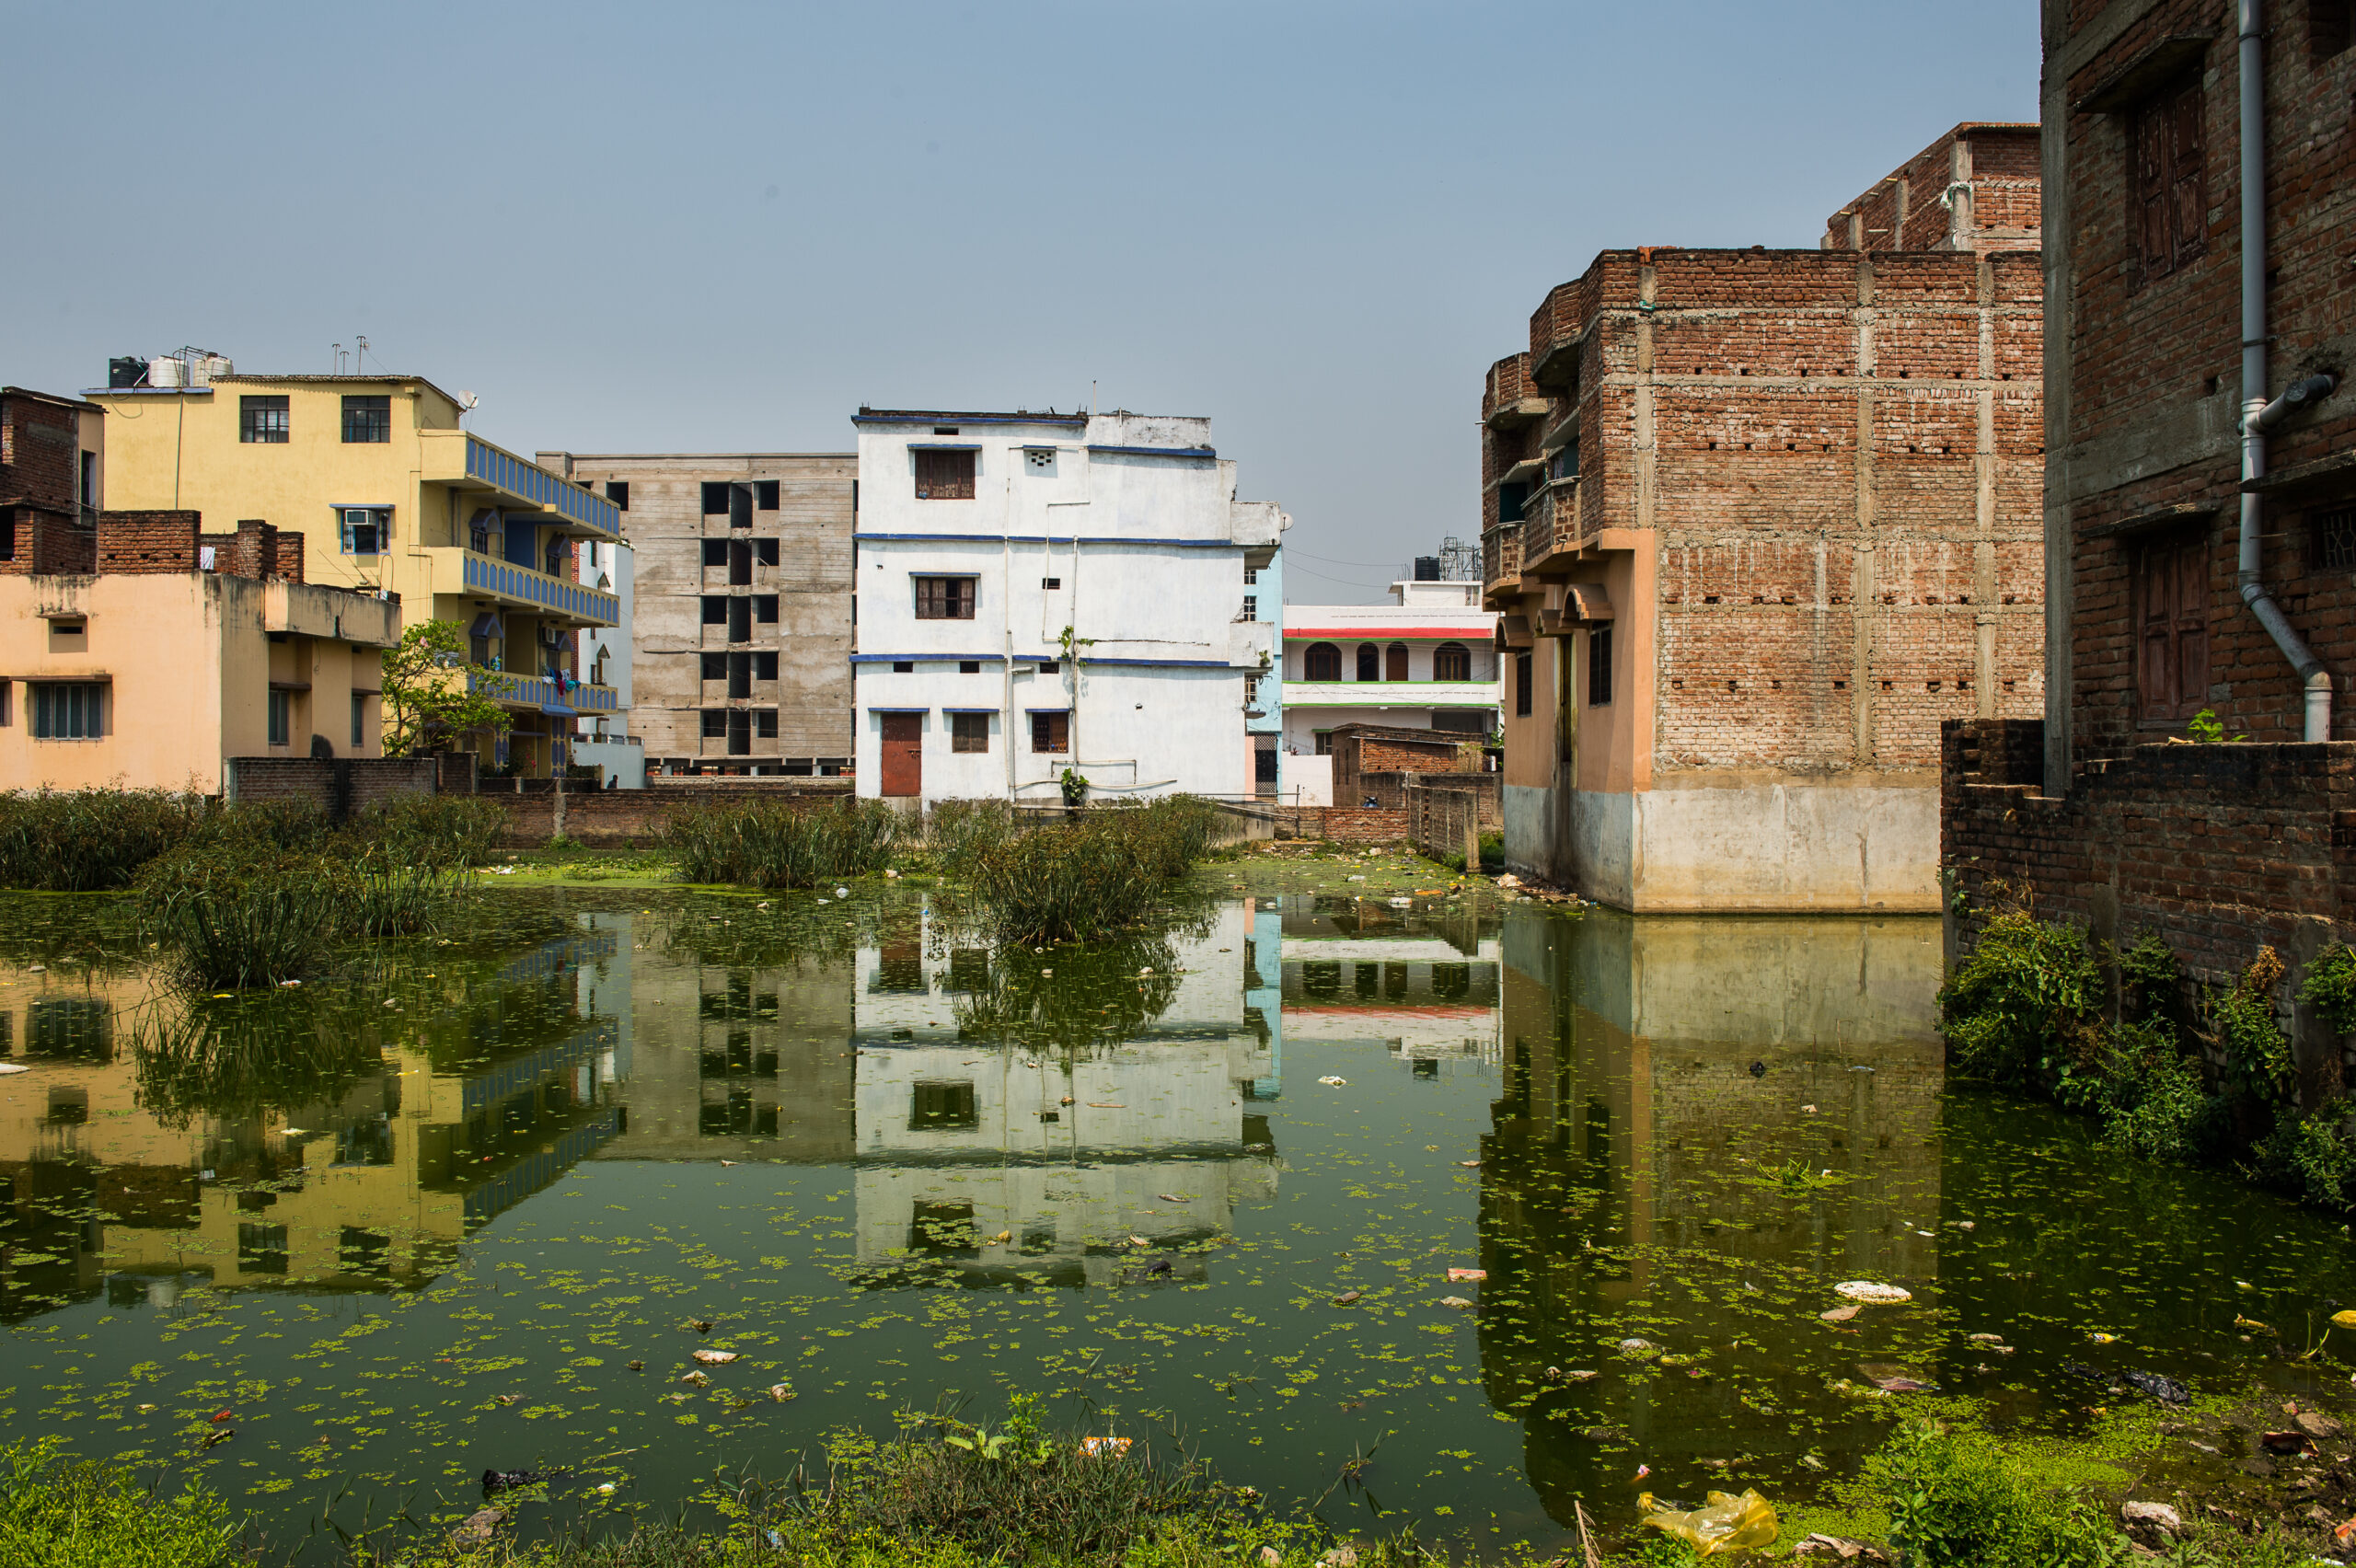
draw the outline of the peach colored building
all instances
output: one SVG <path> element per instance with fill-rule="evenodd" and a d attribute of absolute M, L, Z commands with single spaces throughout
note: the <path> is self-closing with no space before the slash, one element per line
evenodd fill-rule
<path fill-rule="evenodd" d="M 98 513 L 75 571 L 0 571 L 0 789 L 149 787 L 221 793 L 226 757 L 380 757 L 380 651 L 398 640 L 400 608 L 397 600 L 302 582 L 300 550 L 262 524 L 202 543 L 197 513 Z"/>

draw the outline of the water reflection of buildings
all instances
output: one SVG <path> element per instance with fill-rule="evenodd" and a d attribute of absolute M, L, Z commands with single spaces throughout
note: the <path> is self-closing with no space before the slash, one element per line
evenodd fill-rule
<path fill-rule="evenodd" d="M 1392 907 L 1386 903 L 1316 896 L 1288 901 L 1282 915 L 1282 1032 L 1296 1041 L 1378 1042 L 1419 1077 L 1438 1078 L 1445 1064 L 1493 1068 L 1499 1061 L 1500 950 L 1493 921 L 1484 935 L 1478 918 L 1462 914 Z"/>
<path fill-rule="evenodd" d="M 230 1081 L 214 1058 L 145 1057 L 133 1044 L 177 1020 L 186 1004 L 154 995 L 138 975 L 77 982 L 28 974 L 0 1002 L 0 1040 L 30 1072 L 0 1080 L 0 1317 L 17 1318 L 104 1290 L 110 1303 L 171 1305 L 190 1285 L 375 1291 L 421 1284 L 448 1266 L 465 1235 L 548 1184 L 620 1127 L 611 1091 L 618 1041 L 614 1020 L 584 1012 L 583 974 L 614 955 L 614 930 L 595 926 L 492 964 L 447 963 L 447 974 L 412 978 L 398 1014 L 308 1017 L 300 999 L 283 1004 L 286 1031 L 233 1035 L 249 1076 Z"/>
<path fill-rule="evenodd" d="M 1745 1473 L 1772 1478 L 1811 1443 L 1868 1445 L 1878 1430 L 1828 1386 L 1857 1370 L 1817 1317 L 1819 1289 L 1764 1318 L 1694 1305 L 1683 1325 L 1643 1330 L 1662 1349 L 1712 1357 L 1709 1376 L 1647 1375 L 1609 1353 L 1635 1310 L 1655 1326 L 1677 1321 L 1657 1291 L 1700 1292 L 1737 1303 L 1804 1276 L 1935 1285 L 1939 1108 L 1943 1051 L 1930 1022 L 1941 963 L 1936 925 L 1917 918 L 1700 919 L 1591 915 L 1571 921 L 1512 911 L 1503 937 L 1502 1087 L 1483 1162 L 1483 1363 L 1490 1399 L 1502 1410 L 1530 1398 L 1526 1460 L 1531 1482 L 1558 1520 L 1621 1459 L 1600 1455 L 1596 1435 L 1621 1434 L 1657 1470 L 1703 1456 L 1755 1455 Z M 1837 1173 L 1839 1184 L 1795 1194 L 1758 1180 L 1761 1169 L 1787 1159 Z M 1603 1368 L 1600 1380 L 1565 1388 L 1545 1380 L 1546 1366 Z"/>
<path fill-rule="evenodd" d="M 1090 971 L 1069 958 L 1062 988 L 1039 991 L 1065 1027 L 1038 1032 L 1010 1026 L 986 1004 L 1005 983 L 983 951 L 950 948 L 929 926 L 860 953 L 851 995 L 856 1071 L 858 1254 L 876 1283 L 1108 1283 L 1140 1265 L 1132 1236 L 1168 1250 L 1227 1231 L 1239 1206 L 1272 1197 L 1276 1177 L 1268 1121 L 1251 1107 L 1278 1089 L 1277 1053 L 1250 973 L 1254 942 L 1265 937 L 1253 905 L 1226 905 L 1201 933 L 1174 939 L 1141 1018 L 1116 993 L 1148 989 L 1138 976 Z M 1101 993 L 1119 1020 L 1097 1034 L 1083 1022 Z M 1180 1251 L 1171 1258 L 1177 1274 L 1201 1275 L 1204 1260 Z"/>

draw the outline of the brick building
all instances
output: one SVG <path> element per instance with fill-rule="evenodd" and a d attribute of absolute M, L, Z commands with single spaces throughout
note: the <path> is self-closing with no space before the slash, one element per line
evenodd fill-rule
<path fill-rule="evenodd" d="M 2350 918 L 2344 885 L 2356 751 L 2345 695 L 2356 662 L 2356 399 L 2345 389 L 2356 296 L 2349 216 L 2356 188 L 2356 62 L 2346 0 L 2245 0 L 2238 13 L 2212 0 L 2044 0 L 2044 152 L 2050 225 L 2045 526 L 2049 628 L 2044 721 L 1959 726 L 1947 742 L 1944 858 L 1959 888 L 1978 905 L 1997 882 L 2035 888 L 2039 910 L 2125 940 L 2156 929 L 2203 980 L 2226 978 L 2265 940 L 2297 965 Z M 2177 746 L 2204 709 L 2247 745 Z M 2302 1033 L 2310 1048 L 2322 1039 L 2302 1009 Z M 1951 936 L 1967 939 L 1977 917 L 1963 915 Z"/>
<path fill-rule="evenodd" d="M 1609 249 L 1532 315 L 1530 348 L 1491 367 L 1483 396 L 1484 593 L 1504 650 L 1505 818 L 1508 863 L 1634 911 L 1936 908 L 1939 726 L 1944 719 L 2036 714 L 2041 702 L 2038 490 L 2042 452 L 2037 128 L 1966 123 L 1830 220 L 1820 250 Z"/>
<path fill-rule="evenodd" d="M 856 454 L 606 455 L 542 452 L 539 464 L 599 490 L 620 508 L 630 573 L 629 672 L 631 734 L 642 744 L 648 774 L 702 771 L 832 778 L 848 770 L 852 751 L 852 531 L 858 467 Z"/>
<path fill-rule="evenodd" d="M 104 410 L 92 403 L 11 386 L 0 386 L 0 572 L 68 570 L 90 549 L 97 512 L 103 503 Z"/>

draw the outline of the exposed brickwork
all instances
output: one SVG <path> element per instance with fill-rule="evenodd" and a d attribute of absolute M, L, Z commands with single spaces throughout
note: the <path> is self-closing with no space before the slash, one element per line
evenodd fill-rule
<path fill-rule="evenodd" d="M 71 517 L 78 508 L 79 425 L 81 404 L 11 387 L 0 390 L 0 506 L 24 505 Z"/>
<path fill-rule="evenodd" d="M 306 757 L 247 756 L 225 758 L 225 793 L 235 801 L 307 800 L 337 818 L 398 797 L 434 793 L 437 768 L 433 757 L 319 759 Z"/>
<path fill-rule="evenodd" d="M 96 570 L 102 573 L 186 573 L 197 570 L 200 518 L 195 511 L 130 511 L 100 513 L 96 530 Z"/>
<path fill-rule="evenodd" d="M 1870 252 L 1948 249 L 1981 252 L 2038 249 L 2041 242 L 2041 190 L 2038 129 L 2033 125 L 1969 124 L 1958 127 L 1828 220 L 1824 249 Z"/>
<path fill-rule="evenodd" d="M 304 582 L 304 536 L 296 531 L 283 531 L 263 520 L 239 520 L 235 533 L 202 535 L 199 543 L 214 550 L 213 570 L 225 574 L 256 579 L 279 578 L 296 582 Z"/>

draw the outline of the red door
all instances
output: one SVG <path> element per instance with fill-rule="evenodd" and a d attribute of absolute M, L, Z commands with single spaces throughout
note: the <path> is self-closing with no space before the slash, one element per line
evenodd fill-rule
<path fill-rule="evenodd" d="M 921 735 L 922 715 L 912 713 L 886 713 L 882 715 L 881 792 L 885 797 L 911 797 L 921 795 Z"/>

